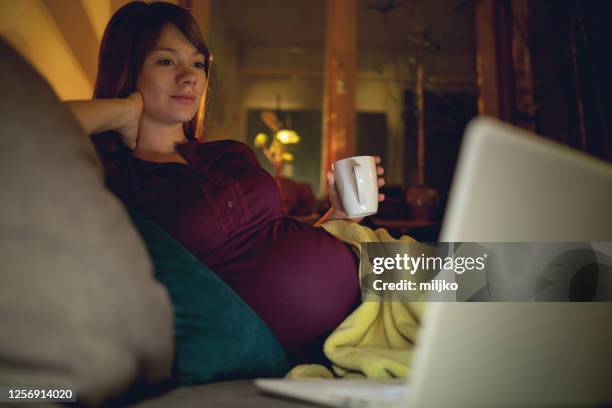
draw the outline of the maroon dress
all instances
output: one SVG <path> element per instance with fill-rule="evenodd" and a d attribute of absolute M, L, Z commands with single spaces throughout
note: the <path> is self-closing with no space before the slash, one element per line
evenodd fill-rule
<path fill-rule="evenodd" d="M 193 141 L 178 146 L 177 151 L 190 164 L 149 162 L 135 157 L 123 149 L 112 152 L 98 148 L 104 165 L 108 187 L 128 205 L 157 223 L 219 276 L 267 323 L 289 355 L 303 355 L 304 351 L 320 343 L 357 305 L 360 299 L 357 259 L 346 245 L 323 229 L 307 226 L 282 214 L 279 190 L 272 176 L 261 167 L 252 149 L 243 143 L 232 141 L 197 142 Z"/>

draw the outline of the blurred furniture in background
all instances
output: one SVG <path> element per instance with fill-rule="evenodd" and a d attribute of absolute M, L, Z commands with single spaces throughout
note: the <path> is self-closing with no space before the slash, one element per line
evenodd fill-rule
<path fill-rule="evenodd" d="M 419 221 L 428 221 L 432 218 L 438 192 L 435 188 L 420 184 L 415 186 L 408 186 L 405 190 L 405 198 L 410 214 L 410 218 Z"/>
<path fill-rule="evenodd" d="M 386 228 L 395 238 L 404 235 L 409 235 L 421 242 L 433 242 L 437 241 L 441 225 L 441 220 L 444 209 L 443 195 L 437 194 L 436 190 L 424 187 L 414 186 L 403 187 L 398 185 L 383 186 L 380 191 L 385 195 L 385 200 L 379 204 L 379 209 L 378 213 L 364 220 L 364 225 L 373 228 Z"/>
<path fill-rule="evenodd" d="M 403 235 L 408 235 L 420 242 L 437 242 L 440 233 L 441 225 L 441 221 L 416 220 L 386 219 L 372 217 L 374 218 L 368 218 L 363 224 L 373 229 L 380 228 L 385 228 L 390 234 L 396 238 L 398 238 Z"/>

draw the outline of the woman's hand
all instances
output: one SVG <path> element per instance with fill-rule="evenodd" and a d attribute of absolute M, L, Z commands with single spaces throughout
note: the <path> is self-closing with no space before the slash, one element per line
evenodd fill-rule
<path fill-rule="evenodd" d="M 124 105 L 124 114 L 122 118 L 121 123 L 116 130 L 120 133 L 123 143 L 131 150 L 135 150 L 137 145 L 138 134 L 143 105 L 143 99 L 139 91 L 134 92 L 126 98 L 121 100 Z"/>
<path fill-rule="evenodd" d="M 349 218 L 344 209 L 341 202 L 337 189 L 333 172 L 328 170 L 327 175 L 328 187 L 331 205 L 332 206 L 324 220 L 346 220 L 356 222 L 360 222 L 364 217 L 354 218 Z M 375 156 L 376 170 L 378 176 L 384 175 L 384 169 L 380 164 L 382 159 L 378 156 Z M 385 179 L 382 177 L 378 177 L 377 181 L 378 183 L 378 188 L 382 187 L 385 183 Z M 379 194 L 378 197 L 379 202 L 384 200 L 384 194 Z"/>
<path fill-rule="evenodd" d="M 111 131 L 116 131 L 120 133 L 123 143 L 133 151 L 136 147 L 141 116 L 143 108 L 143 100 L 140 92 L 134 92 L 126 98 L 111 98 L 99 99 L 66 101 L 65 103 L 81 126 L 87 135 Z"/>

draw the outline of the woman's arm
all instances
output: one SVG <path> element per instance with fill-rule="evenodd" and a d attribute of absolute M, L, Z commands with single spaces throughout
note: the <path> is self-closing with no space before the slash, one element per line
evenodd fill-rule
<path fill-rule="evenodd" d="M 131 149 L 135 149 L 138 132 L 138 128 L 140 117 L 142 110 L 142 97 L 139 92 L 135 92 L 127 98 L 81 100 L 65 102 L 83 129 L 89 134 L 99 133 L 112 130 L 118 131 L 121 135 L 123 142 Z"/>
<path fill-rule="evenodd" d="M 328 221 L 328 218 L 333 214 L 334 210 L 335 209 L 331 208 L 312 226 L 317 227 L 319 227 L 320 226 L 327 221 Z"/>

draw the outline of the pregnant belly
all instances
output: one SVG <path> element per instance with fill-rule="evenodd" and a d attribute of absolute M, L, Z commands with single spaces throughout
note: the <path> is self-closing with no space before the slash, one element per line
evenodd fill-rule
<path fill-rule="evenodd" d="M 225 248 L 235 248 L 221 257 L 224 261 L 210 267 L 237 292 L 269 326 L 289 354 L 298 353 L 308 348 L 322 336 L 326 336 L 343 321 L 346 316 L 354 309 L 360 298 L 357 259 L 347 246 L 322 229 L 306 226 L 290 218 L 281 218 L 250 234 L 240 238 Z"/>

